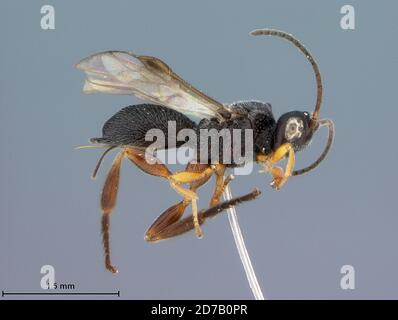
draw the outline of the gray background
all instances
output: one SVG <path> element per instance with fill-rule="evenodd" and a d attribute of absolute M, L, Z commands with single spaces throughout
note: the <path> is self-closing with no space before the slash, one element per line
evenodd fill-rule
<path fill-rule="evenodd" d="M 75 283 L 79 291 L 121 291 L 123 298 L 217 298 L 248 299 L 252 297 L 233 242 L 226 214 L 204 225 L 204 239 L 197 240 L 193 233 L 158 244 L 145 243 L 143 234 L 156 216 L 179 199 L 167 182 L 144 174 L 126 161 L 123 166 L 118 205 L 112 219 L 111 235 L 114 261 L 121 273 L 116 276 L 104 271 L 100 232 L 99 196 L 104 176 L 112 158 L 108 156 L 96 182 L 89 177 L 101 150 L 73 150 L 75 146 L 87 144 L 87 139 L 99 135 L 103 122 L 122 107 L 140 100 L 130 97 L 82 94 L 83 75 L 72 66 L 86 55 L 109 49 L 128 50 L 161 58 L 185 79 L 220 101 L 227 102 L 251 98 L 272 102 L 275 116 L 292 109 L 313 109 L 315 94 L 312 70 L 302 55 L 289 44 L 279 39 L 250 37 L 247 33 L 256 28 L 271 27 L 289 31 L 302 40 L 318 60 L 324 78 L 325 94 L 322 116 L 334 119 L 337 131 L 335 145 L 327 160 L 315 171 L 305 176 L 291 179 L 281 191 L 275 192 L 268 185 L 271 178 L 254 172 L 251 176 L 239 177 L 232 185 L 233 194 L 239 195 L 259 186 L 263 192 L 261 199 L 238 208 L 239 217 L 261 286 L 268 298 L 398 298 L 397 214 L 396 209 L 397 151 L 395 139 L 398 113 L 396 104 L 397 48 L 397 4 L 392 1 L 244 1 L 166 1 L 108 1 L 1 1 L 0 6 L 0 264 L 0 289 L 8 291 L 40 291 L 40 266 L 50 264 L 56 268 L 56 282 Z M 356 8 L 356 31 L 345 31 L 340 28 L 340 7 L 348 2 Z M 56 9 L 56 31 L 43 31 L 40 27 L 40 6 L 51 3 Z M 354 265 L 356 272 L 356 290 L 340 290 L 340 267 L 346 264 Z M 308 163 L 321 151 L 326 134 L 318 134 L 310 148 L 298 156 L 298 166 Z M 201 195 L 201 206 L 205 205 L 213 186 L 209 185 Z"/>

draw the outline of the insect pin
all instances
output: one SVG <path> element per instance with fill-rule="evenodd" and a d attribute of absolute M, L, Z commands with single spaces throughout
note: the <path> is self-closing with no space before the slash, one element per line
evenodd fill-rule
<path fill-rule="evenodd" d="M 201 226 L 206 220 L 239 203 L 255 199 L 261 192 L 257 189 L 243 196 L 222 202 L 220 198 L 225 188 L 233 178 L 226 174 L 227 168 L 234 168 L 250 162 L 258 162 L 273 178 L 271 185 L 274 189 L 280 189 L 290 177 L 303 174 L 315 168 L 325 158 L 331 147 L 334 135 L 334 125 L 330 119 L 319 119 L 323 89 L 320 71 L 316 62 L 308 50 L 293 36 L 283 31 L 268 29 L 259 29 L 250 33 L 255 36 L 262 35 L 276 36 L 289 41 L 303 53 L 312 66 L 316 80 L 317 95 L 315 108 L 312 114 L 305 111 L 290 111 L 275 119 L 270 104 L 257 101 L 247 101 L 224 104 L 206 95 L 185 81 L 171 70 L 169 66 L 157 58 L 119 51 L 110 51 L 94 54 L 80 61 L 76 67 L 86 73 L 86 77 L 83 92 L 88 93 L 100 92 L 111 94 L 134 95 L 147 103 L 124 107 L 104 124 L 101 137 L 90 139 L 92 143 L 107 148 L 99 160 L 93 174 L 95 176 L 104 157 L 109 151 L 117 148 L 119 150 L 107 175 L 101 195 L 102 230 L 106 269 L 116 274 L 117 270 L 111 261 L 109 233 L 110 217 L 116 203 L 122 159 L 126 158 L 146 173 L 165 179 L 170 185 L 184 199 L 163 212 L 148 229 L 145 236 L 146 240 L 152 242 L 170 238 L 194 230 L 198 238 L 202 236 Z M 224 132 L 230 133 L 234 138 L 228 142 L 224 142 L 216 151 L 218 157 L 208 156 L 202 157 L 203 153 L 213 148 L 202 141 L 196 141 L 190 145 L 196 152 L 196 157 L 189 162 L 183 171 L 171 172 L 168 167 L 147 150 L 154 142 L 145 138 L 146 134 L 154 128 L 164 132 L 168 141 L 168 126 L 172 121 L 175 131 L 189 130 L 199 136 L 202 130 L 212 130 L 217 133 Z M 303 169 L 295 170 L 295 154 L 307 146 L 318 129 L 324 126 L 328 128 L 328 136 L 325 148 L 316 161 Z M 215 174 L 216 185 L 207 210 L 199 210 L 197 203 L 197 190 L 208 181 Z M 229 156 L 240 146 L 239 150 L 249 151 L 243 162 Z M 180 148 L 186 142 L 177 140 L 173 143 L 166 142 L 160 149 Z M 192 216 L 181 218 L 189 204 L 192 208 Z M 276 164 L 287 157 L 287 166 L 283 169 Z M 232 133 L 237 129 L 244 133 L 237 138 Z M 191 120 L 187 115 L 199 118 L 198 122 Z M 250 133 L 250 139 L 246 138 L 246 132 Z"/>

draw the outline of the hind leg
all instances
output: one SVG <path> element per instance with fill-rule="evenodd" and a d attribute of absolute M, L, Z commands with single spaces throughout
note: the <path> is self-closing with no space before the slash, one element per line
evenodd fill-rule
<path fill-rule="evenodd" d="M 190 192 L 196 196 L 196 189 L 208 181 L 211 175 L 202 173 L 208 169 L 209 165 L 197 165 L 189 164 L 184 172 L 177 173 L 177 178 L 182 179 L 183 183 L 189 183 L 188 174 L 192 175 L 194 179 L 191 180 L 191 189 L 189 190 L 180 187 L 179 180 L 175 181 L 172 174 L 167 167 L 158 160 L 152 157 L 151 161 L 146 161 L 148 156 L 143 151 L 131 148 L 123 148 L 117 155 L 114 160 L 112 166 L 107 175 L 103 188 L 101 196 L 102 224 L 102 235 L 105 258 L 105 265 L 106 269 L 113 273 L 117 273 L 118 271 L 111 261 L 109 228 L 110 230 L 110 216 L 116 204 L 118 189 L 119 185 L 121 162 L 125 156 L 146 173 L 157 176 L 163 177 L 174 183 L 181 188 L 181 194 L 186 195 L 186 192 Z M 157 219 L 157 223 L 158 229 L 154 229 L 156 232 L 164 226 L 177 221 L 182 215 L 185 209 L 190 203 L 192 198 L 184 196 L 184 200 L 178 204 L 170 208 Z"/>
<path fill-rule="evenodd" d="M 110 216 L 116 204 L 118 190 L 119 184 L 121 163 L 124 157 L 126 156 L 135 163 L 134 159 L 138 156 L 139 152 L 129 148 L 124 148 L 118 153 L 113 162 L 112 166 L 107 175 L 103 188 L 101 196 L 102 224 L 102 236 L 105 258 L 105 265 L 106 269 L 113 273 L 117 273 L 117 268 L 111 263 L 110 242 L 110 236 L 109 232 L 110 226 Z M 150 164 L 144 161 L 145 162 L 140 162 L 141 168 L 148 173 L 158 176 L 167 177 L 171 175 L 171 173 L 164 164 Z"/>
<path fill-rule="evenodd" d="M 107 175 L 103 188 L 101 196 L 102 223 L 102 237 L 104 249 L 105 259 L 105 265 L 106 269 L 113 273 L 118 273 L 117 268 L 112 265 L 110 251 L 109 229 L 110 225 L 110 216 L 116 204 L 119 183 L 120 171 L 121 163 L 124 156 L 123 150 L 115 157 L 112 166 Z"/>

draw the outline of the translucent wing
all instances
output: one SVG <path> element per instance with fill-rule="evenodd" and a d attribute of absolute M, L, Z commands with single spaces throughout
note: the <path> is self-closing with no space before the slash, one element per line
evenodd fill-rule
<path fill-rule="evenodd" d="M 205 118 L 216 117 L 222 120 L 230 117 L 230 112 L 220 103 L 204 94 L 185 81 L 176 74 L 163 62 L 157 58 L 146 56 L 139 56 L 128 52 L 114 51 L 109 51 L 96 54 L 86 58 L 79 62 L 76 66 L 78 69 L 84 71 L 87 77 L 83 89 L 84 93 L 104 92 L 102 93 L 134 95 L 144 100 L 162 105 L 173 109 L 183 113 Z"/>

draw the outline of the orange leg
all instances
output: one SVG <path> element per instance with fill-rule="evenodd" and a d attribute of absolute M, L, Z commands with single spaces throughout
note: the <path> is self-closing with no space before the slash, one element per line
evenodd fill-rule
<path fill-rule="evenodd" d="M 214 207 L 220 203 L 220 198 L 223 193 L 225 189 L 225 188 L 234 177 L 231 175 L 227 176 L 224 176 L 225 172 L 225 167 L 224 167 L 218 172 L 216 172 L 216 184 L 214 192 L 210 201 L 210 207 Z"/>
<path fill-rule="evenodd" d="M 171 175 L 171 173 L 164 164 L 159 163 L 151 164 L 145 161 L 145 155 L 140 151 L 130 148 L 124 148 L 118 153 L 113 162 L 112 166 L 107 175 L 103 188 L 101 196 L 102 224 L 102 234 L 105 258 L 105 265 L 106 269 L 113 273 L 117 273 L 117 268 L 111 263 L 110 242 L 109 230 L 110 226 L 110 216 L 116 204 L 116 202 L 119 184 L 121 163 L 124 157 L 126 156 L 144 171 L 150 174 L 158 176 L 167 177 Z"/>
<path fill-rule="evenodd" d="M 162 177 L 168 180 L 173 188 L 184 197 L 184 200 L 166 210 L 154 223 L 149 229 L 146 235 L 146 239 L 151 241 L 154 234 L 157 234 L 167 226 L 176 222 L 180 219 L 188 205 L 192 203 L 192 221 L 198 238 L 202 235 L 196 202 L 197 198 L 196 191 L 199 187 L 208 181 L 213 173 L 221 170 L 221 165 L 211 165 L 189 164 L 185 171 L 178 172 L 173 174 L 166 166 L 156 159 L 152 158 L 153 162 L 148 162 L 144 151 L 125 146 L 118 154 L 115 158 L 106 178 L 101 196 L 102 222 L 102 230 L 106 269 L 113 273 L 117 273 L 117 268 L 113 266 L 111 261 L 109 227 L 110 229 L 110 216 L 116 204 L 120 175 L 120 169 L 123 158 L 126 157 L 146 173 L 156 176 Z M 190 188 L 186 189 L 181 186 L 184 184 L 189 184 Z"/>
<path fill-rule="evenodd" d="M 192 204 L 192 213 L 196 234 L 199 239 L 202 235 L 200 225 L 198 221 L 197 197 L 196 190 L 191 189 L 187 189 L 182 186 L 184 184 L 200 184 L 200 182 L 209 179 L 214 171 L 219 170 L 220 165 L 214 165 L 202 167 L 202 170 L 196 170 L 202 166 L 199 166 L 190 165 L 191 170 L 180 171 L 173 174 L 169 171 L 165 165 L 160 163 L 157 159 L 153 158 L 151 159 L 153 163 L 151 164 L 147 161 L 145 152 L 132 148 L 126 148 L 125 151 L 127 157 L 141 169 L 145 172 L 149 174 L 166 178 L 170 184 L 176 191 L 178 193 L 184 197 L 184 201 Z M 181 204 L 178 208 L 174 208 L 173 211 L 178 213 L 182 210 L 183 204 Z"/>
<path fill-rule="evenodd" d="M 148 229 L 145 235 L 145 240 L 150 241 L 154 241 L 156 235 L 160 233 L 164 229 L 168 226 L 178 221 L 182 216 L 186 208 L 190 204 L 188 200 L 184 199 L 184 200 L 172 206 L 162 213 L 153 223 Z M 205 164 L 188 164 L 185 171 L 194 172 L 201 172 L 209 166 Z M 197 181 L 191 184 L 190 190 L 194 192 L 201 186 L 207 182 L 210 178 L 210 176 L 205 178 Z"/>
<path fill-rule="evenodd" d="M 192 210 L 193 222 L 195 227 L 195 231 L 198 238 L 202 238 L 202 233 L 199 222 L 198 217 L 197 198 L 196 191 L 191 190 L 183 188 L 181 184 L 196 184 L 211 177 L 214 172 L 220 170 L 221 165 L 217 164 L 206 167 L 203 171 L 199 172 L 193 172 L 185 171 L 174 173 L 169 179 L 171 185 L 177 192 L 183 196 L 185 200 L 190 202 L 192 205 Z"/>
<path fill-rule="evenodd" d="M 256 160 L 264 165 L 265 171 L 270 172 L 273 178 L 271 185 L 274 189 L 278 190 L 286 183 L 288 179 L 292 174 L 294 168 L 295 160 L 295 155 L 294 150 L 291 144 L 285 143 L 278 148 L 273 154 L 269 156 L 263 155 L 258 155 Z M 286 155 L 288 158 L 285 170 L 284 170 L 274 165 L 285 157 Z"/>
<path fill-rule="evenodd" d="M 108 174 L 102 190 L 101 199 L 102 221 L 102 230 L 103 242 L 105 257 L 105 268 L 113 273 L 117 273 L 117 268 L 112 265 L 110 254 L 109 231 L 110 220 L 110 216 L 116 204 L 120 173 L 121 162 L 124 156 L 123 151 L 121 151 L 115 158 L 113 162 L 112 166 Z"/>

